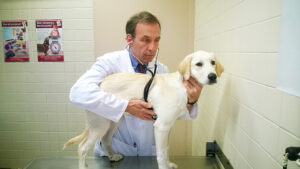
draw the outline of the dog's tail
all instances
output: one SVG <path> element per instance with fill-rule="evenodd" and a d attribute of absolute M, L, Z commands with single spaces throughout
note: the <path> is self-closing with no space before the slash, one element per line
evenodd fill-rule
<path fill-rule="evenodd" d="M 85 129 L 81 134 L 73 138 L 72 138 L 65 143 L 63 149 L 64 149 L 68 146 L 75 144 L 79 144 L 79 143 L 83 142 L 83 143 L 87 140 L 89 133 L 87 129 Z"/>

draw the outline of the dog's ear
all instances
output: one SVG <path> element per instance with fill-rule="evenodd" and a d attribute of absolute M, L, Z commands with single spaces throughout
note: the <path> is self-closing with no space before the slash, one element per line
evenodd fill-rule
<path fill-rule="evenodd" d="M 188 80 L 190 78 L 191 74 L 191 63 L 192 57 L 193 56 L 190 55 L 186 56 L 184 60 L 179 64 L 178 68 L 178 72 L 183 76 L 185 80 Z"/>
<path fill-rule="evenodd" d="M 217 59 L 215 59 L 216 67 L 215 65 L 215 70 L 218 77 L 220 77 L 224 70 L 224 68 Z"/>

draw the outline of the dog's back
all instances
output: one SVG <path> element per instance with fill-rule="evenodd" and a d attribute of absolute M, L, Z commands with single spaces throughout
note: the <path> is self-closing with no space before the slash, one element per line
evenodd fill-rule
<path fill-rule="evenodd" d="M 146 74 L 136 73 L 117 73 L 106 77 L 99 85 L 102 90 L 108 93 L 111 93 L 120 98 L 128 100 L 133 99 L 131 98 L 142 99 L 143 97 L 143 93 L 144 87 L 149 79 L 151 78 L 150 75 Z"/>

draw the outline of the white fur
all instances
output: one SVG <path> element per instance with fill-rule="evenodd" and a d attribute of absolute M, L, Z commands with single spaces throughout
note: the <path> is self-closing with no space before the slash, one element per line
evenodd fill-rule
<path fill-rule="evenodd" d="M 155 77 L 150 90 L 149 97 L 149 103 L 153 105 L 154 110 L 158 117 L 154 124 L 154 130 L 156 146 L 157 158 L 159 169 L 170 169 L 177 168 L 176 164 L 169 162 L 168 157 L 168 138 L 170 130 L 176 120 L 181 116 L 187 112 L 187 96 L 185 87 L 183 85 L 183 79 L 189 79 L 192 75 L 200 84 L 210 84 L 208 77 L 210 73 L 216 74 L 216 66 L 211 64 L 211 61 L 215 60 L 214 55 L 203 51 L 199 51 L 187 56 L 180 64 L 178 68 L 178 72 L 165 74 L 157 74 Z M 80 135 L 69 140 L 65 145 L 66 146 L 76 143 L 79 143 L 78 151 L 79 159 L 79 169 L 85 169 L 87 166 L 85 160 L 87 153 L 95 144 L 96 140 L 101 139 L 103 147 L 111 161 L 119 161 L 124 157 L 120 154 L 115 154 L 111 148 L 112 137 L 115 131 L 123 119 L 123 117 L 117 124 L 111 121 L 94 113 L 87 111 L 87 122 L 85 131 Z M 135 73 L 118 73 L 106 77 L 100 85 L 102 90 L 112 93 L 121 98 L 129 100 L 132 99 L 143 99 L 143 90 L 145 85 L 150 78 L 150 75 Z M 202 66 L 197 66 L 196 64 L 202 62 Z"/>

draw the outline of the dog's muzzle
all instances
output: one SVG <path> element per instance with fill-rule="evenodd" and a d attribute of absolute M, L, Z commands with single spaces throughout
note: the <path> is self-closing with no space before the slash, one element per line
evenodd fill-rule
<path fill-rule="evenodd" d="M 214 73 L 210 73 L 208 74 L 209 84 L 211 84 L 216 83 L 217 75 Z"/>

